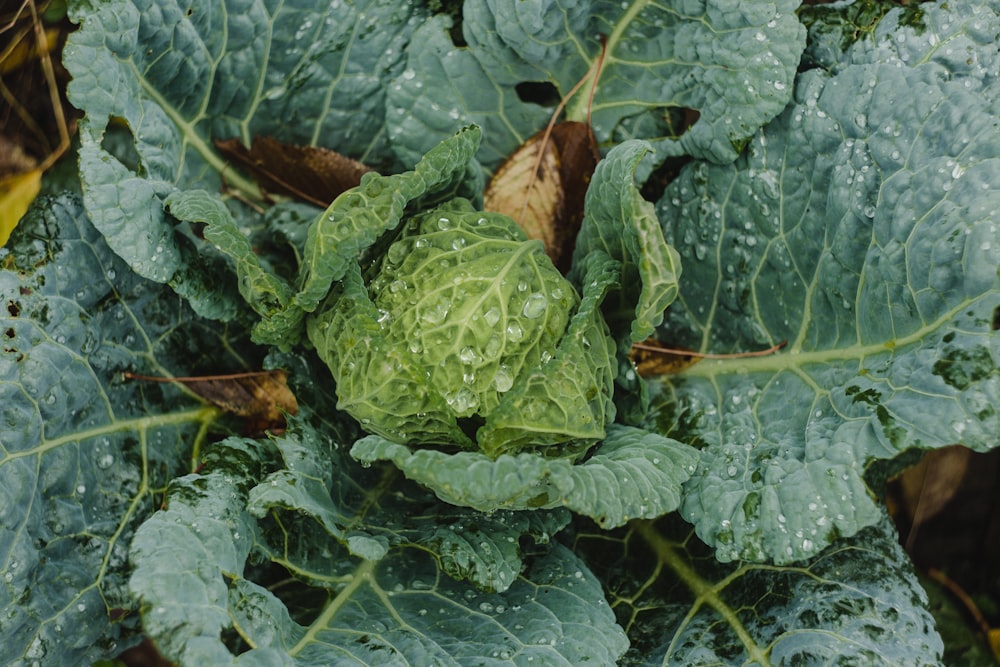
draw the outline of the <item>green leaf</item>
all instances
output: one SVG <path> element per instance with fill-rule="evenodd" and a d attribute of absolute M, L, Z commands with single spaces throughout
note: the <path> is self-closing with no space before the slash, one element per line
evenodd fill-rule
<path fill-rule="evenodd" d="M 140 275 L 159 282 L 171 281 L 178 291 L 195 302 L 206 293 L 198 285 L 218 282 L 217 274 L 201 266 L 200 249 L 189 253 L 185 226 L 164 211 L 164 199 L 173 192 L 199 189 L 218 191 L 224 182 L 252 198 L 259 197 L 256 186 L 228 167 L 212 145 L 213 139 L 238 138 L 247 146 L 256 135 L 270 135 L 287 142 L 324 145 L 370 163 L 393 166 L 382 124 L 386 83 L 402 69 L 403 50 L 423 14 L 409 5 L 367 1 L 329 5 L 324 11 L 269 1 L 248 8 L 217 0 L 192 7 L 185 3 L 114 0 L 72 7 L 72 18 L 81 24 L 66 45 L 62 59 L 73 78 L 68 93 L 73 104 L 86 113 L 80 122 L 80 168 L 87 211 L 110 245 Z M 105 143 L 110 128 L 122 121 L 131 135 L 129 157 Z"/>
<path fill-rule="evenodd" d="M 162 375 L 238 363 L 226 350 L 237 349 L 241 340 L 204 327 L 170 290 L 137 277 L 113 254 L 89 222 L 76 195 L 40 198 L 0 254 L 0 339 L 0 442 L 0 540 L 4 577 L 0 590 L 0 644 L 11 664 L 81 664 L 112 657 L 135 640 L 134 602 L 128 594 L 126 553 L 133 532 L 157 501 L 156 491 L 190 462 L 192 448 L 203 444 L 206 428 L 216 420 L 218 411 L 167 385 L 149 385 L 123 379 L 123 371 Z"/>
<path fill-rule="evenodd" d="M 207 230 L 205 235 L 236 262 L 241 290 L 262 319 L 254 328 L 254 339 L 287 348 L 299 342 L 304 332 L 306 315 L 313 312 L 327 296 L 334 282 L 342 279 L 350 267 L 357 265 L 358 255 L 374 244 L 382 234 L 398 226 L 407 207 L 421 201 L 450 196 L 477 183 L 477 174 L 471 160 L 480 139 L 480 130 L 474 126 L 462 130 L 429 152 L 411 171 L 384 177 L 375 173 L 366 174 L 361 185 L 342 194 L 311 225 L 305 242 L 303 263 L 299 267 L 298 291 L 294 291 L 287 283 L 263 267 L 253 249 L 228 217 L 217 211 L 213 218 L 218 228 Z"/>
<path fill-rule="evenodd" d="M 618 526 L 633 518 L 653 518 L 675 510 L 680 502 L 680 487 L 695 469 L 696 453 L 679 443 L 661 436 L 630 427 L 610 424 L 607 437 L 586 461 L 576 464 L 566 459 L 546 459 L 533 454 L 503 455 L 494 460 L 482 454 L 470 452 L 450 454 L 434 450 L 413 450 L 377 436 L 368 436 L 353 444 L 351 455 L 364 463 L 389 459 L 409 478 L 431 489 L 444 501 L 489 512 L 499 509 L 531 509 L 549 507 L 565 507 L 594 519 L 606 527 Z"/>
<path fill-rule="evenodd" d="M 940 665 L 943 647 L 926 607 L 927 598 L 889 520 L 884 516 L 873 526 L 810 559 L 781 567 L 742 562 L 721 565 L 683 523 L 669 518 L 655 523 L 638 521 L 614 535 L 581 530 L 576 543 L 599 577 L 611 582 L 612 607 L 629 635 L 631 648 L 618 665 L 852 664 L 891 667 Z"/>
<path fill-rule="evenodd" d="M 994 329 L 1000 294 L 996 249 L 1000 244 L 995 212 L 1000 206 L 1000 136 L 997 132 L 1000 84 L 988 73 L 1000 64 L 994 44 L 1000 13 L 973 3 L 951 3 L 947 7 L 926 5 L 924 31 L 895 25 L 902 13 L 892 11 L 878 25 L 873 39 L 855 43 L 835 73 L 813 70 L 801 74 L 794 103 L 751 142 L 747 154 L 730 167 L 690 164 L 664 194 L 657 211 L 685 264 L 685 280 L 661 330 L 661 340 L 711 353 L 746 352 L 788 340 L 787 352 L 753 359 L 705 360 L 662 383 L 658 424 L 675 438 L 703 448 L 699 471 L 686 486 L 682 512 L 722 559 L 773 560 L 784 563 L 811 556 L 838 538 L 873 524 L 880 515 L 861 475 L 874 460 L 891 458 L 904 451 L 960 443 L 981 451 L 996 446 L 1000 423 L 999 339 Z"/>
<path fill-rule="evenodd" d="M 394 469 L 364 470 L 334 442 L 329 448 L 329 427 L 322 431 L 300 418 L 293 421 L 289 432 L 273 441 L 284 462 L 284 467 L 271 473 L 249 492 L 247 508 L 252 515 L 265 518 L 269 513 L 287 525 L 294 523 L 310 535 L 321 529 L 328 538 L 314 541 L 318 548 L 346 546 L 350 554 L 372 561 L 382 560 L 390 550 L 402 546 L 418 547 L 434 556 L 444 572 L 455 579 L 467 579 L 483 590 L 504 592 L 523 569 L 521 538 L 528 538 L 541 545 L 568 523 L 570 514 L 562 510 L 521 513 L 502 511 L 485 516 L 470 509 L 442 506 L 430 493 L 414 484 L 404 484 Z M 322 560 L 313 562 L 313 549 L 291 549 L 281 542 L 273 553 L 275 560 L 290 558 L 298 563 L 294 570 L 307 579 L 315 571 L 314 585 L 326 585 Z M 299 552 L 297 559 L 289 554 Z"/>
<path fill-rule="evenodd" d="M 676 7 L 640 0 L 631 3 L 542 0 L 474 0 L 464 3 L 462 33 L 467 46 L 457 47 L 448 35 L 448 22 L 443 19 L 428 22 L 417 31 L 408 52 L 407 68 L 397 75 L 387 97 L 393 147 L 404 162 L 411 162 L 461 124 L 475 122 L 484 128 L 486 141 L 479 157 L 491 169 L 544 125 L 550 111 L 513 94 L 518 85 L 535 82 L 551 83 L 563 97 L 585 75 L 592 81 L 602 49 L 600 35 L 606 38 L 607 54 L 593 100 L 593 125 L 599 141 L 618 140 L 646 121 L 656 130 L 643 138 L 656 140 L 659 155 L 693 155 L 723 162 L 733 161 L 749 136 L 786 106 L 806 34 L 794 15 L 797 1 L 757 2 L 730 12 L 718 3 L 689 3 Z M 700 120 L 680 136 L 664 119 L 672 110 L 697 109 Z M 566 115 L 570 120 L 585 120 L 589 96 L 585 91 L 572 100 Z"/>
<path fill-rule="evenodd" d="M 629 141 L 618 145 L 599 163 L 587 192 L 584 218 L 574 251 L 572 278 L 580 273 L 577 264 L 596 252 L 601 252 L 621 263 L 619 285 L 601 309 L 615 339 L 621 341 L 626 350 L 631 344 L 648 338 L 662 321 L 664 311 L 677 296 L 681 268 L 679 255 L 665 240 L 653 206 L 641 196 L 632 179 L 640 162 L 651 150 L 645 142 Z M 586 284 L 582 274 L 577 280 Z"/>
<path fill-rule="evenodd" d="M 142 598 L 144 626 L 166 656 L 183 664 L 398 665 L 418 663 L 447 665 L 474 664 L 496 659 L 554 665 L 611 664 L 628 648 L 626 640 L 603 597 L 600 584 L 568 549 L 557 544 L 534 555 L 528 568 L 502 593 L 483 592 L 443 576 L 434 561 L 423 549 L 395 548 L 377 562 L 350 558 L 341 550 L 327 551 L 323 561 L 326 594 L 302 597 L 299 589 L 270 591 L 241 574 L 259 572 L 246 561 L 268 538 L 267 523 L 258 524 L 245 509 L 245 489 L 264 472 L 259 465 L 261 443 L 231 439 L 219 444 L 204 473 L 176 479 L 167 493 L 167 507 L 145 523 L 134 539 L 132 557 L 137 567 L 130 586 Z M 323 546 L 324 539 L 301 532 L 301 541 Z M 271 551 L 287 559 L 275 563 L 290 566 L 288 549 Z M 296 544 L 296 551 L 313 546 Z"/>

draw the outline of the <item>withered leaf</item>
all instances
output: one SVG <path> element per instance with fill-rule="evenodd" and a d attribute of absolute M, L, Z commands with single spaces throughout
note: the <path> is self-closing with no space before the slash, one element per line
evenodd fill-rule
<path fill-rule="evenodd" d="M 651 377 L 679 373 L 697 363 L 701 358 L 692 351 L 688 354 L 683 350 L 669 348 L 655 339 L 648 339 L 640 343 L 633 344 L 630 355 L 638 373 L 643 377 Z"/>
<path fill-rule="evenodd" d="M 215 140 L 214 144 L 220 152 L 249 171 L 264 192 L 288 195 L 324 208 L 341 193 L 359 184 L 362 176 L 372 169 L 361 163 L 327 148 L 287 144 L 267 136 L 255 136 L 249 150 L 237 139 Z"/>
<path fill-rule="evenodd" d="M 640 375 L 647 377 L 659 375 L 679 373 L 693 365 L 702 359 L 733 359 L 766 356 L 776 353 L 787 345 L 787 341 L 782 341 L 767 349 L 743 352 L 715 354 L 670 347 L 654 339 L 650 338 L 640 343 L 633 344 L 630 352 L 630 356 Z"/>
<path fill-rule="evenodd" d="M 600 156 L 592 129 L 586 122 L 564 121 L 537 133 L 510 155 L 493 176 L 484 194 L 484 209 L 509 215 L 517 222 L 530 238 L 541 240 L 555 265 L 565 272 L 571 259 L 574 242 L 582 220 L 585 194 Z"/>
<path fill-rule="evenodd" d="M 287 385 L 287 372 L 281 369 L 276 370 L 198 377 L 184 377 L 166 378 L 127 373 L 127 378 L 144 381 L 182 383 L 201 398 L 219 408 L 244 419 L 246 426 L 245 431 L 249 434 L 258 434 L 266 431 L 281 432 L 286 426 L 284 414 L 294 415 L 298 413 L 297 400 Z"/>

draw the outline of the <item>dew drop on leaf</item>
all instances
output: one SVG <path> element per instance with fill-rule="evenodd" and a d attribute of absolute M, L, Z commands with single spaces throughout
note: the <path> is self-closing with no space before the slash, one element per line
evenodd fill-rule
<path fill-rule="evenodd" d="M 522 314 L 527 318 L 532 319 L 536 319 L 540 317 L 545 313 L 547 306 L 547 298 L 544 294 L 536 292 L 528 296 L 522 309 Z"/>

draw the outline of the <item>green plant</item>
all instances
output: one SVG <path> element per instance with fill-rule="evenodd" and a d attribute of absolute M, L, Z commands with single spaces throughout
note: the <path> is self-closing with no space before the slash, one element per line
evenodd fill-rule
<path fill-rule="evenodd" d="M 633 3 L 466 0 L 460 23 L 408 2 L 335 3 L 325 11 L 275 4 L 70 3 L 80 27 L 63 52 L 80 121 L 80 193 L 49 194 L 38 200 L 3 250 L 0 375 L 0 553 L 4 554 L 0 635 L 11 664 L 82 664 L 112 657 L 145 634 L 179 664 L 939 664 L 943 647 L 914 574 L 878 499 L 881 478 L 902 466 L 902 454 L 958 442 L 981 451 L 997 447 L 998 399 L 1000 133 L 997 128 L 1000 7 L 994 0 L 962 0 L 869 14 L 810 10 L 807 34 L 792 2 Z M 497 436 L 481 451 L 477 431 L 490 415 L 458 410 L 443 431 L 407 416 L 374 434 L 336 405 L 376 390 L 343 337 L 369 326 L 382 354 L 440 344 L 410 331 L 385 333 L 378 320 L 406 310 L 390 298 L 398 270 L 392 244 L 420 238 L 422 221 L 483 218 L 505 236 L 518 235 L 498 218 L 476 212 L 483 176 L 546 122 L 549 110 L 514 94 L 524 82 L 543 82 L 562 92 L 591 75 L 594 130 L 605 155 L 590 186 L 575 262 L 546 347 L 588 342 L 602 354 L 567 367 L 573 386 L 599 390 L 592 432 L 550 443 Z M 300 204 L 263 202 L 254 184 L 224 165 L 211 139 L 263 135 L 336 148 L 380 169 L 324 212 Z M 125 374 L 189 376 L 259 368 L 285 368 L 301 409 L 284 432 L 258 438 L 238 435 L 241 425 L 179 385 L 132 381 Z M 789 341 L 777 356 L 706 360 L 646 384 L 628 363 L 628 348 L 650 332 L 669 344 L 712 353 L 743 352 Z M 538 347 L 513 376 L 552 378 Z M 640 185 L 670 180 L 653 208 L 639 196 Z M 697 109 L 698 121 L 676 138 L 676 110 Z M 659 166 L 680 155 L 689 159 L 671 180 Z M 582 121 L 587 101 L 572 99 L 566 114 Z M 608 50 L 600 78 L 593 74 L 603 34 Z M 564 278 L 538 273 L 550 295 Z"/>

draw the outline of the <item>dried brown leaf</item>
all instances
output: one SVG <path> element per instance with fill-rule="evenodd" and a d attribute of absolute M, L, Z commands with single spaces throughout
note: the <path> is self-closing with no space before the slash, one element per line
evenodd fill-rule
<path fill-rule="evenodd" d="M 297 400 L 287 385 L 287 373 L 283 370 L 264 371 L 211 376 L 166 378 L 131 374 L 126 375 L 131 379 L 145 381 L 182 383 L 201 398 L 221 409 L 244 419 L 247 433 L 255 434 L 267 431 L 279 432 L 285 429 L 285 413 L 295 415 L 298 411 Z"/>
<path fill-rule="evenodd" d="M 372 169 L 361 163 L 327 148 L 288 144 L 266 136 L 258 136 L 253 138 L 249 151 L 238 139 L 214 140 L 216 148 L 226 156 L 249 171 L 264 192 L 288 195 L 324 208 L 341 193 L 359 184 L 362 176 Z"/>
<path fill-rule="evenodd" d="M 515 220 L 530 238 L 541 240 L 555 265 L 565 271 L 568 267 L 576 237 L 583 215 L 585 193 L 600 157 L 595 137 L 589 125 L 579 121 L 565 121 L 557 124 L 532 136 L 503 163 L 492 178 L 484 194 L 484 209 L 505 214 Z"/>
<path fill-rule="evenodd" d="M 669 348 L 654 339 L 648 339 L 642 343 L 634 344 L 631 350 L 631 358 L 636 367 L 636 371 L 643 377 L 650 377 L 680 373 L 701 360 L 694 352 Z"/>

